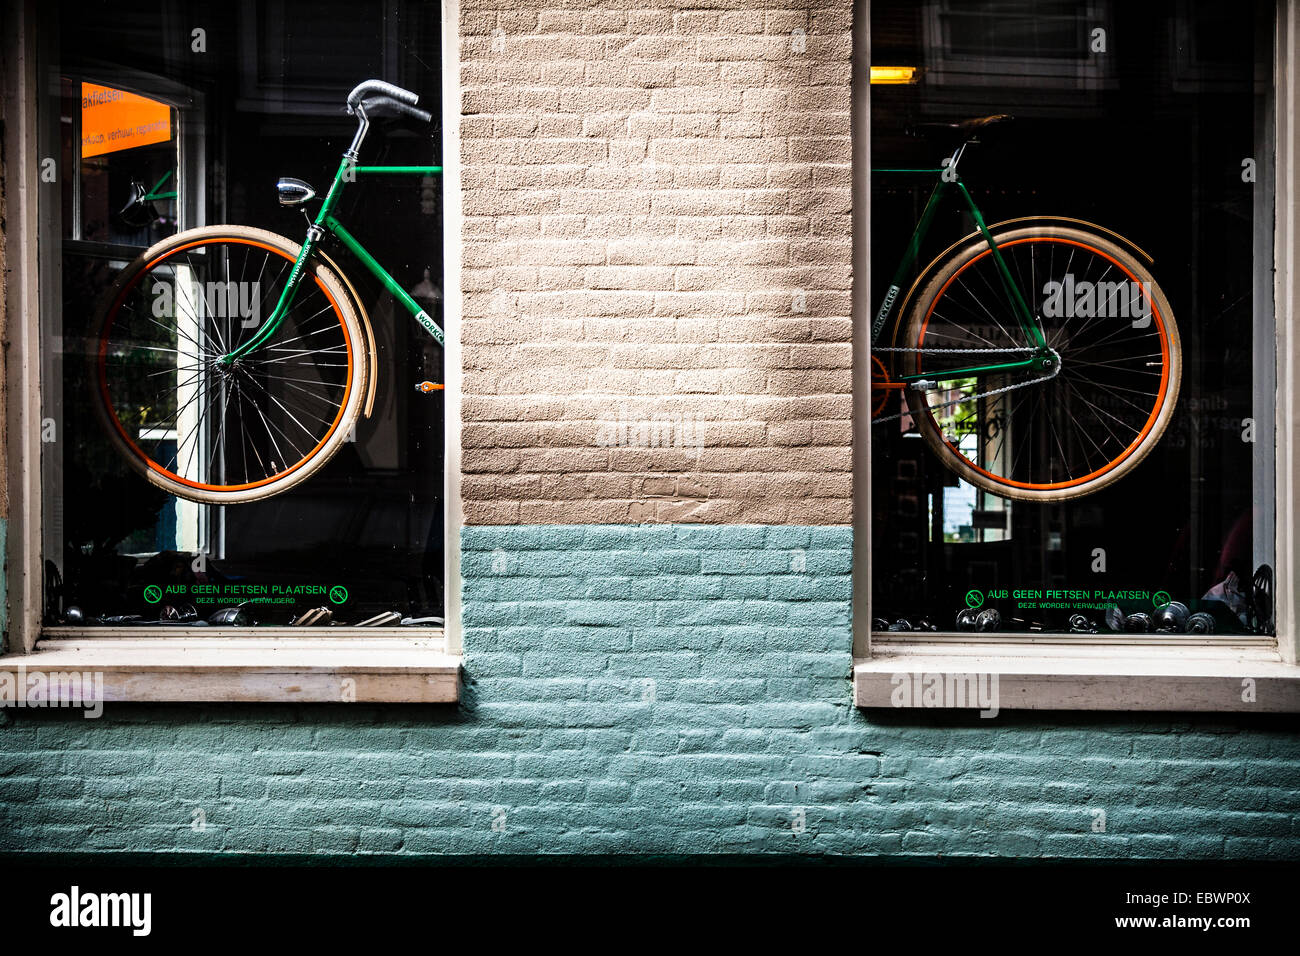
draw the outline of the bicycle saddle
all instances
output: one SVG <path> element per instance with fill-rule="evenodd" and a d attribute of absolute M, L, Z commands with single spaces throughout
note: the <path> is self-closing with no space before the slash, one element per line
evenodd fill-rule
<path fill-rule="evenodd" d="M 992 114 L 984 116 L 970 118 L 946 124 L 947 127 L 967 131 L 972 131 L 986 128 L 993 125 L 1008 122 L 1015 118 L 1009 114 Z"/>
<path fill-rule="evenodd" d="M 992 114 L 953 121 L 940 121 L 926 122 L 915 124 L 912 128 L 917 135 L 922 131 L 945 131 L 956 130 L 965 133 L 975 133 L 995 125 L 1012 121 L 1015 117 L 1009 114 Z"/>
<path fill-rule="evenodd" d="M 161 217 L 152 203 L 144 198 L 150 193 L 144 184 L 136 180 L 132 180 L 130 184 L 130 192 L 126 203 L 117 214 L 122 223 L 130 228 L 135 229 L 146 228 Z"/>

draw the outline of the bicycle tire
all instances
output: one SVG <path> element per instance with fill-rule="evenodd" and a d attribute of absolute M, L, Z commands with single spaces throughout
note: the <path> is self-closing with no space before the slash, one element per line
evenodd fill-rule
<path fill-rule="evenodd" d="M 982 443 L 991 439 L 976 436 L 973 461 L 968 437 L 944 426 L 936 415 L 940 405 L 929 390 L 906 389 L 907 404 L 928 446 L 947 467 L 967 482 L 1001 497 L 1048 502 L 1086 496 L 1113 484 L 1142 462 L 1164 433 L 1178 401 L 1182 359 L 1178 329 L 1167 298 L 1145 263 L 1132 253 L 1122 238 L 1070 226 L 993 227 L 991 232 L 1018 284 L 1031 288 L 1026 300 L 1045 333 L 1055 333 L 1060 356 L 1059 378 L 1022 387 L 1016 383 L 1035 377 L 1035 374 L 971 380 L 948 392 L 957 391 L 957 405 L 974 400 L 977 426 L 984 414 L 979 410 L 978 401 L 988 402 L 994 389 L 1008 386 L 1037 395 L 1036 423 L 1019 443 L 1020 447 L 1046 446 L 1043 435 L 1031 433 L 1036 426 L 1041 432 L 1052 417 L 1093 408 L 1091 420 L 1110 432 L 1099 441 L 1085 428 L 1076 428 L 1099 452 L 1085 469 L 1082 454 L 1067 451 L 1073 438 L 1081 448 L 1085 443 L 1058 425 L 1050 425 L 1064 475 L 1056 479 L 1050 453 L 1026 456 L 1043 462 L 1030 479 L 1017 461 L 992 468 Z M 993 362 L 1012 359 L 1011 345 L 1028 346 L 1008 330 L 1016 328 L 1009 296 L 989 277 L 997 275 L 987 242 L 982 236 L 951 249 L 928 267 L 900 325 L 904 352 L 897 364 L 906 373 L 921 375 L 934 370 L 945 347 L 955 362 L 954 349 L 966 346 L 1007 352 Z M 1044 317 L 1048 286 L 1037 281 L 1046 275 L 1049 282 L 1061 280 L 1076 256 L 1096 262 L 1106 271 L 1095 277 L 1095 285 L 1113 272 L 1115 281 L 1135 284 L 1134 317 L 1122 309 L 1116 320 L 1130 322 L 1130 329 L 1149 316 L 1152 331 L 1143 340 L 1160 351 L 1158 363 L 1146 361 L 1146 355 L 1125 356 L 1110 346 L 1112 357 L 1091 362 L 1074 355 L 1084 349 L 1100 350 L 1108 341 L 1084 336 L 1089 328 L 1104 329 L 1106 320 L 1084 315 L 1088 322 L 1069 327 L 1070 315 L 1049 327 Z M 1114 430 L 1120 424 L 1133 428 L 1138 416 L 1105 409 L 1117 400 L 1136 406 L 1144 416 L 1131 441 Z M 1123 374 L 1127 384 L 1085 382 L 1080 370 L 1088 366 L 1104 378 Z M 1133 376 L 1161 376 L 1154 392 L 1138 396 Z M 1000 394 L 1013 396 L 1004 417 L 1008 430 L 1016 426 L 1016 394 L 1010 388 Z M 1044 272 L 1033 275 L 1038 256 L 1045 248 L 1052 251 Z M 991 294 L 983 305 L 969 289 L 976 286 L 975 276 Z M 1076 476 L 1070 461 L 1071 454 L 1085 473 Z M 972 356 L 963 357 L 962 363 L 948 368 L 970 367 Z M 1023 264 L 1024 250 L 1029 249 L 1030 266 Z M 990 323 L 971 304 L 981 305 Z M 1054 258 L 1060 249 L 1064 271 Z M 1108 331 L 1111 343 L 1125 344 Z M 1147 316 L 1137 315 L 1139 299 Z M 1010 443 L 1005 434 L 1000 439 L 1003 448 Z M 1122 413 L 1135 422 L 1121 422 Z M 964 285 L 970 301 L 960 295 Z M 968 318 L 955 318 L 959 310 Z"/>
<path fill-rule="evenodd" d="M 336 321 L 342 342 L 335 352 L 347 362 L 332 365 L 346 369 L 332 385 L 342 390 L 335 416 L 319 419 L 325 431 L 305 454 L 287 453 L 280 468 L 271 460 L 272 475 L 228 484 L 210 479 L 199 481 L 181 474 L 179 458 L 174 468 L 146 452 L 119 415 L 111 381 L 130 382 L 113 349 L 116 335 L 125 334 L 127 301 L 141 289 L 149 275 L 160 275 L 162 269 L 176 269 L 180 253 L 207 246 L 264 250 L 270 262 L 293 264 L 301 250 L 300 244 L 267 230 L 222 224 L 180 232 L 152 247 L 125 268 L 104 298 L 91 359 L 97 400 L 92 403 L 114 447 L 136 471 L 152 484 L 177 497 L 209 504 L 242 504 L 286 492 L 310 478 L 329 461 L 349 437 L 365 402 L 371 370 L 366 335 L 357 314 L 348 282 L 319 260 L 308 263 L 300 288 L 313 295 L 318 291 L 327 304 L 320 328 L 331 329 Z M 297 347 L 291 351 L 297 361 L 317 360 L 314 350 Z M 197 335 L 201 335 L 206 314 L 192 320 L 199 324 Z M 200 398 L 201 408 L 212 409 L 211 398 Z M 176 391 L 181 389 L 180 375 L 191 373 L 176 371 Z M 173 351 L 179 352 L 182 340 L 177 332 Z M 172 319 L 179 326 L 179 307 Z M 170 387 L 164 377 L 163 394 Z M 268 399 L 277 400 L 263 387 Z M 190 385 L 190 391 L 205 387 Z M 214 444 L 223 443 L 220 434 Z"/>

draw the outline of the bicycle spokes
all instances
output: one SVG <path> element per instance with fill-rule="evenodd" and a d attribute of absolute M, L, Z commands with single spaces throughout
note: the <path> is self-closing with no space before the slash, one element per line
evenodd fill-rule
<path fill-rule="evenodd" d="M 105 324 L 99 345 L 99 378 L 104 400 L 121 438 L 149 467 L 164 477 L 200 491 L 235 491 L 265 484 L 309 461 L 340 423 L 353 380 L 354 343 L 335 296 L 317 277 L 306 275 L 283 322 L 266 342 L 231 362 L 227 357 L 257 334 L 279 300 L 294 263 L 288 251 L 246 239 L 232 237 L 194 241 L 166 253 L 142 269 L 119 294 Z"/>
<path fill-rule="evenodd" d="M 1170 391 L 1172 321 L 1150 278 L 1135 261 L 1074 236 L 1044 234 L 999 241 L 1000 250 L 1046 344 L 1046 351 L 1033 348 L 1016 317 L 1016 309 L 987 250 L 962 261 L 914 321 L 913 350 L 900 363 L 911 375 L 914 402 L 950 448 L 990 483 L 1029 492 L 1074 489 L 1100 478 L 1140 448 L 1155 424 Z M 1038 360 L 1019 368 L 987 368 L 1025 361 L 1027 355 Z M 962 374 L 978 364 L 986 369 Z"/>

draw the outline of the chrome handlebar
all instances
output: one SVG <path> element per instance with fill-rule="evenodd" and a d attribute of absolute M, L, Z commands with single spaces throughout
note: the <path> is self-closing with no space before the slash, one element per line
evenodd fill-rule
<path fill-rule="evenodd" d="M 415 107 L 420 98 L 417 94 L 382 80 L 370 79 L 359 83 L 349 94 L 347 100 L 347 113 L 358 116 L 358 129 L 350 146 L 345 155 L 354 163 L 369 127 L 368 111 L 373 109 L 377 112 L 380 107 L 390 107 L 395 111 L 427 123 L 432 121 L 432 115 Z"/>
<path fill-rule="evenodd" d="M 367 97 L 387 97 L 412 108 L 419 103 L 419 95 L 387 82 L 375 79 L 362 81 L 348 94 L 347 105 L 349 114 L 354 113 L 358 105 Z"/>

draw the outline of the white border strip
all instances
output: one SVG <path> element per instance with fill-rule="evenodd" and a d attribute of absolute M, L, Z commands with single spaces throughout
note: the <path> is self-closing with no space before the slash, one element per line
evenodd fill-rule
<path fill-rule="evenodd" d="M 853 0 L 851 91 L 852 266 L 853 278 L 851 295 L 853 391 L 853 452 L 852 637 L 854 657 L 866 657 L 871 655 L 872 639 L 870 628 L 872 597 L 871 515 L 872 505 L 871 458 L 871 370 L 870 341 L 872 316 L 870 263 L 871 254 L 870 25 L 870 0 Z"/>
<path fill-rule="evenodd" d="M 1276 96 L 1275 133 L 1276 148 L 1275 229 L 1275 315 L 1277 342 L 1276 501 L 1275 611 L 1279 653 L 1283 661 L 1294 666 L 1300 658 L 1300 632 L 1297 619 L 1297 571 L 1300 567 L 1300 531 L 1297 527 L 1297 484 L 1300 466 L 1300 386 L 1296 334 L 1296 259 L 1298 253 L 1296 227 L 1300 209 L 1300 165 L 1297 154 L 1297 141 L 1300 137 L 1297 113 L 1297 56 L 1300 52 L 1300 30 L 1294 6 L 1287 0 L 1278 0 L 1274 76 Z"/>
<path fill-rule="evenodd" d="M 7 650 L 12 653 L 28 652 L 35 645 L 40 629 L 42 569 L 39 532 L 41 507 L 39 419 L 41 408 L 40 398 L 39 325 L 38 212 L 39 192 L 36 99 L 38 87 L 34 3 L 4 4 L 6 118 L 6 310 L 4 387 L 6 412 L 8 542 L 5 555 L 8 614 Z"/>
<path fill-rule="evenodd" d="M 461 105 L 459 37 L 459 0 L 442 0 L 442 78 L 444 274 L 443 293 L 445 344 L 444 366 L 445 390 L 444 510 L 446 517 L 445 536 L 444 611 L 447 651 L 457 655 L 463 653 L 461 610 L 461 530 L 465 522 L 461 496 L 461 400 L 462 378 L 461 320 L 462 209 L 460 127 Z"/>
<path fill-rule="evenodd" d="M 890 649 L 877 645 L 874 657 L 854 661 L 854 702 L 857 707 L 871 708 L 964 706 L 940 695 L 895 693 L 907 688 L 942 687 L 949 677 L 985 677 L 994 689 L 994 704 L 998 710 L 1058 710 L 1280 713 L 1300 712 L 1300 670 L 1279 660 L 1276 652 L 1268 649 L 1204 648 L 1194 655 L 1155 655 L 1151 649 L 1096 646 L 1089 648 L 1039 648 L 1027 655 L 1020 646 L 1005 644 L 998 648 L 943 647 Z"/>

